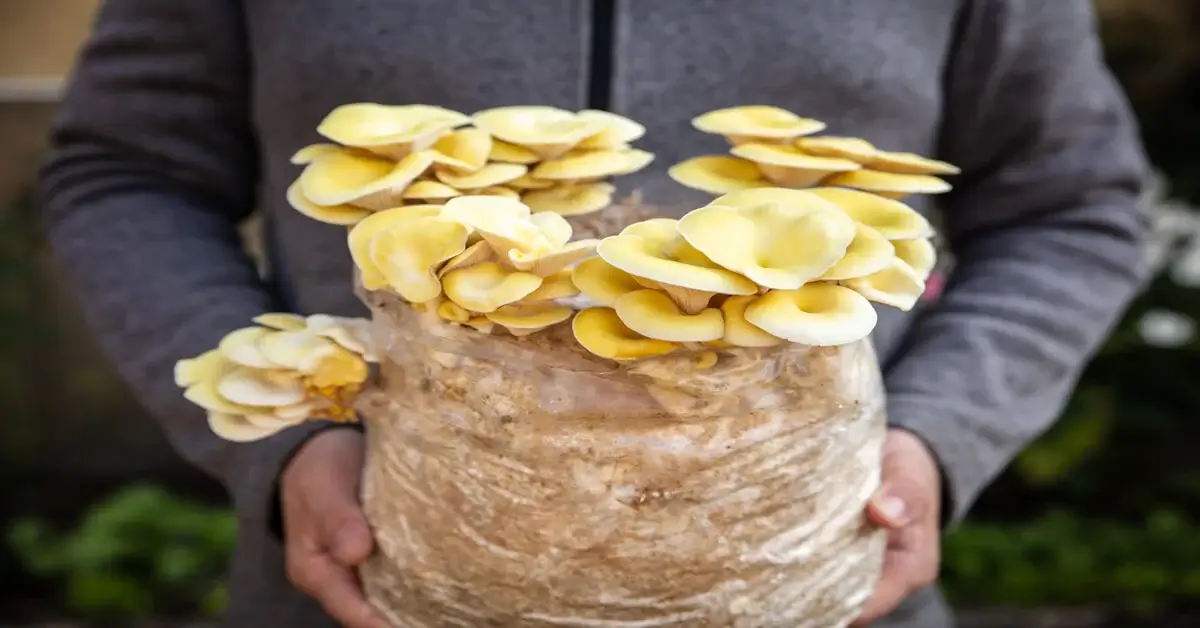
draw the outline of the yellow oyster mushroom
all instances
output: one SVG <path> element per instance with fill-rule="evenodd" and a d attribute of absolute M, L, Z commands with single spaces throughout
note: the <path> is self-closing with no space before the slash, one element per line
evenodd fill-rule
<path fill-rule="evenodd" d="M 383 277 L 390 288 L 409 302 L 420 303 L 432 300 L 441 295 L 441 287 L 436 272 L 442 263 L 463 252 L 466 248 L 470 231 L 466 225 L 437 217 L 422 217 L 402 222 L 377 234 L 369 243 L 368 251 L 371 262 Z"/>
<path fill-rule="evenodd" d="M 307 165 L 297 180 L 302 197 L 313 204 L 326 207 L 349 205 L 371 210 L 381 210 L 401 205 L 403 191 L 432 165 L 432 157 L 426 152 L 414 153 L 396 162 L 376 157 L 357 154 L 347 150 L 320 155 Z"/>
<path fill-rule="evenodd" d="M 724 335 L 723 315 L 719 309 L 707 308 L 695 314 L 684 313 L 666 293 L 644 289 L 625 294 L 617 298 L 613 307 L 619 318 L 628 328 L 645 337 L 672 342 L 701 342 L 717 340 Z"/>
<path fill-rule="evenodd" d="M 787 207 L 789 211 L 822 212 L 841 214 L 838 207 L 830 202 L 811 193 L 811 189 L 802 190 L 774 187 L 763 187 L 735 191 L 725 194 L 712 201 L 707 205 L 741 209 L 749 209 L 773 204 Z"/>
<path fill-rule="evenodd" d="M 847 159 L 862 164 L 874 157 L 879 151 L 874 145 L 863 139 L 851 137 L 825 136 L 816 136 L 812 137 L 802 137 L 795 140 L 793 145 L 805 153 L 817 156 Z"/>
<path fill-rule="evenodd" d="M 492 312 L 485 314 L 486 319 L 505 328 L 510 333 L 515 336 L 525 336 L 563 322 L 570 318 L 573 312 L 570 308 L 549 303 L 523 303 L 503 306 Z"/>
<path fill-rule="evenodd" d="M 561 184 L 545 189 L 533 189 L 522 193 L 521 200 L 536 212 L 546 212 L 566 216 L 578 216 L 593 213 L 611 205 L 615 188 L 610 184 L 602 182 L 593 182 L 589 183 L 579 183 Z"/>
<path fill-rule="evenodd" d="M 925 288 L 924 280 L 913 268 L 899 259 L 895 259 L 887 268 L 867 276 L 850 279 L 840 282 L 841 285 L 858 293 L 870 301 L 893 307 L 902 311 L 909 311 L 913 308 L 924 292 Z"/>
<path fill-rule="evenodd" d="M 581 292 L 572 279 L 573 269 L 565 268 L 553 274 L 544 277 L 542 284 L 539 288 L 525 297 L 524 301 L 532 302 L 549 301 L 576 296 Z"/>
<path fill-rule="evenodd" d="M 462 192 L 447 184 L 432 180 L 422 180 L 414 182 L 402 192 L 401 198 L 407 201 L 411 200 L 424 201 L 442 201 L 462 195 Z"/>
<path fill-rule="evenodd" d="M 831 203 L 855 220 L 873 229 L 889 240 L 909 239 L 928 237 L 932 232 L 932 227 L 928 220 L 918 212 L 902 202 L 875 194 L 852 189 L 831 187 L 805 189 L 805 192 L 815 195 Z"/>
<path fill-rule="evenodd" d="M 932 242 L 925 238 L 916 238 L 916 239 L 892 241 L 896 257 L 912 268 L 917 275 L 924 281 L 930 274 L 936 265 L 937 257 L 936 250 Z"/>
<path fill-rule="evenodd" d="M 621 320 L 614 309 L 607 307 L 592 307 L 579 312 L 574 318 L 572 324 L 573 335 L 584 349 L 602 358 L 623 361 L 654 357 L 669 353 L 680 347 L 677 343 L 647 338 L 628 328 Z"/>
<path fill-rule="evenodd" d="M 257 324 L 274 329 L 284 331 L 291 331 L 303 329 L 308 325 L 305 317 L 299 315 L 288 313 L 264 313 L 251 319 Z"/>
<path fill-rule="evenodd" d="M 462 252 L 448 260 L 438 271 L 438 278 L 443 277 L 447 273 L 457 269 L 471 266 L 488 261 L 494 261 L 497 257 L 496 253 L 487 241 L 481 240 L 470 245 Z"/>
<path fill-rule="evenodd" d="M 578 148 L 589 149 L 612 150 L 626 147 L 630 143 L 644 136 L 646 131 L 644 126 L 628 118 L 610 112 L 598 110 L 581 110 L 575 116 L 581 120 L 596 120 L 603 123 L 603 130 L 596 134 L 586 138 L 578 144 Z"/>
<path fill-rule="evenodd" d="M 530 149 L 497 139 L 493 136 L 491 150 L 487 159 L 492 162 L 507 163 L 526 165 L 532 165 L 540 160 L 538 153 Z"/>
<path fill-rule="evenodd" d="M 525 165 L 500 163 L 488 163 L 475 172 L 464 174 L 457 174 L 453 172 L 440 170 L 436 171 L 436 176 L 441 182 L 461 190 L 476 190 L 501 185 L 517 179 L 526 174 L 528 169 Z"/>
<path fill-rule="evenodd" d="M 445 299 L 440 301 L 435 309 L 436 314 L 443 319 L 455 323 L 464 324 L 472 318 L 472 313 L 449 299 Z"/>
<path fill-rule="evenodd" d="M 613 306 L 619 296 L 644 288 L 633 276 L 609 264 L 600 257 L 592 257 L 582 261 L 571 270 L 571 280 L 584 296 L 602 306 Z"/>
<path fill-rule="evenodd" d="M 270 360 L 263 352 L 260 343 L 265 337 L 276 331 L 261 327 L 246 327 L 234 331 L 224 336 L 218 345 L 218 350 L 224 358 L 235 364 L 246 367 L 266 369 L 278 368 L 282 366 Z"/>
<path fill-rule="evenodd" d="M 448 133 L 437 140 L 430 149 L 432 158 L 435 164 L 460 174 L 466 174 L 478 171 L 487 163 L 492 150 L 492 136 L 478 128 L 463 128 Z"/>
<path fill-rule="evenodd" d="M 536 190 L 552 188 L 561 184 L 559 182 L 540 180 L 527 173 L 524 175 L 505 184 L 508 187 L 521 191 Z"/>
<path fill-rule="evenodd" d="M 530 220 L 531 212 L 528 206 L 515 199 L 493 196 L 470 195 L 449 200 L 440 213 L 441 218 L 462 224 L 476 231 L 492 248 L 499 255 L 506 258 L 512 249 L 528 253 L 543 252 L 552 248 L 544 233 Z"/>
<path fill-rule="evenodd" d="M 339 152 L 347 149 L 339 145 L 330 143 L 319 143 L 306 146 L 295 152 L 290 159 L 290 163 L 294 165 L 306 165 L 318 158 L 329 153 Z"/>
<path fill-rule="evenodd" d="M 586 239 L 569 243 L 563 247 L 543 252 L 527 253 L 515 248 L 509 251 L 509 262 L 515 269 L 529 272 L 542 277 L 550 276 L 592 255 L 601 241 L 596 239 Z"/>
<path fill-rule="evenodd" d="M 474 124 L 500 140 L 532 150 L 542 159 L 558 157 L 576 146 L 585 139 L 606 130 L 607 122 L 596 118 L 581 118 L 571 111 L 546 106 L 506 106 L 478 112 L 473 116 Z"/>
<path fill-rule="evenodd" d="M 724 136 L 734 145 L 761 140 L 771 140 L 784 141 L 820 132 L 826 128 L 826 124 L 817 120 L 803 118 L 789 111 L 778 107 L 761 105 L 750 105 L 713 110 L 692 119 L 692 126 L 702 132 Z"/>
<path fill-rule="evenodd" d="M 372 260 L 370 250 L 371 242 L 378 234 L 404 222 L 418 218 L 437 216 L 441 211 L 441 206 L 411 206 L 390 209 L 374 213 L 356 224 L 348 233 L 348 247 L 353 261 L 359 270 L 360 280 L 366 290 L 379 290 L 387 285 L 387 280 Z"/>
<path fill-rule="evenodd" d="M 598 150 L 594 151 L 573 151 L 559 158 L 543 161 L 533 168 L 530 173 L 532 177 L 543 180 L 558 181 L 585 181 L 632 173 L 645 167 L 653 161 L 653 153 L 634 149 L 619 151 Z"/>
<path fill-rule="evenodd" d="M 273 435 L 301 421 L 293 421 L 277 420 L 271 423 L 266 423 L 261 419 L 254 421 L 250 420 L 250 415 L 209 411 L 207 415 L 207 423 L 211 431 L 223 440 L 238 443 L 245 443 L 257 441 Z"/>
<path fill-rule="evenodd" d="M 491 186 L 471 191 L 472 194 L 486 196 L 494 196 L 516 200 L 520 200 L 521 196 L 520 192 L 511 188 L 506 185 L 499 185 L 495 186 Z"/>
<path fill-rule="evenodd" d="M 218 349 L 213 349 L 195 357 L 182 359 L 176 362 L 174 369 L 174 380 L 176 385 L 182 388 L 186 388 L 204 381 L 217 379 L 220 375 L 236 366 L 226 359 Z"/>
<path fill-rule="evenodd" d="M 811 155 L 793 146 L 787 145 L 756 143 L 746 143 L 731 148 L 731 154 L 754 163 L 766 179 L 782 187 L 793 188 L 804 188 L 815 184 L 835 173 L 857 170 L 862 167 L 859 163 L 846 159 Z"/>
<path fill-rule="evenodd" d="M 764 187 L 770 187 L 771 183 L 767 180 L 754 162 L 742 158 L 725 155 L 710 155 L 692 158 L 679 163 L 668 169 L 668 176 L 681 185 L 711 194 L 723 194 L 739 190 Z"/>
<path fill-rule="evenodd" d="M 330 339 L 336 344 L 360 356 L 366 361 L 371 362 L 377 361 L 377 353 L 372 332 L 372 322 L 367 319 L 334 316 L 323 314 L 315 314 L 304 319 L 305 329 L 318 336 Z"/>
<path fill-rule="evenodd" d="M 781 204 L 768 204 L 748 209 L 707 206 L 691 212 L 678 221 L 678 231 L 687 242 L 719 266 L 744 276 L 762 287 L 781 290 L 794 289 L 821 276 L 844 256 L 855 235 L 855 225 L 847 216 L 833 212 L 815 212 Z"/>
<path fill-rule="evenodd" d="M 877 321 L 876 311 L 868 300 L 851 289 L 832 284 L 812 283 L 795 290 L 769 291 L 748 305 L 745 310 L 745 317 L 752 325 L 784 340 L 810 346 L 832 346 L 848 344 L 866 338 L 873 330 Z"/>
<path fill-rule="evenodd" d="M 949 191 L 953 188 L 948 182 L 935 176 L 902 174 L 891 173 L 874 170 L 863 169 L 847 172 L 837 173 L 822 181 L 822 185 L 850 188 L 870 192 L 891 199 L 899 200 L 914 194 L 941 194 Z"/>
<path fill-rule="evenodd" d="M 750 323 L 745 317 L 745 310 L 752 303 L 757 300 L 759 296 L 750 296 L 737 295 L 729 297 L 722 302 L 720 308 L 723 315 L 724 333 L 720 340 L 727 345 L 741 347 L 770 347 L 784 343 L 783 339 L 774 336 Z"/>
<path fill-rule="evenodd" d="M 570 240 L 573 233 L 573 229 L 570 223 L 560 215 L 553 213 L 540 213 L 531 215 L 529 219 L 545 237 L 550 247 L 559 248 L 566 245 Z"/>
<path fill-rule="evenodd" d="M 217 389 L 222 397 L 233 403 L 250 407 L 276 407 L 302 403 L 306 398 L 306 392 L 303 383 L 297 378 L 272 377 L 270 373 L 265 371 L 241 367 L 235 369 L 218 380 Z"/>
<path fill-rule="evenodd" d="M 957 166 L 944 161 L 924 157 L 913 153 L 903 152 L 877 151 L 863 163 L 869 168 L 877 171 L 900 174 L 921 175 L 955 175 L 961 172 Z"/>
<path fill-rule="evenodd" d="M 336 348 L 332 340 L 317 335 L 307 329 L 292 331 L 277 331 L 267 334 L 258 343 L 264 355 L 279 369 L 284 369 L 301 373 L 308 373 L 314 370 L 322 359 L 332 354 Z"/>
<path fill-rule="evenodd" d="M 495 311 L 505 305 L 513 304 L 526 298 L 541 286 L 543 279 L 531 273 L 508 270 L 494 262 L 485 262 L 470 267 L 457 269 L 446 274 L 442 279 L 442 287 L 447 297 L 469 311 L 485 314 Z"/>
<path fill-rule="evenodd" d="M 356 224 L 371 214 L 370 210 L 346 204 L 327 206 L 318 205 L 308 200 L 303 194 L 299 180 L 290 184 L 286 191 L 286 199 L 290 206 L 298 212 L 312 219 L 328 224 L 348 226 Z"/>
<path fill-rule="evenodd" d="M 495 327 L 495 323 L 483 316 L 479 316 L 468 320 L 464 325 L 484 334 L 491 334 Z"/>
<path fill-rule="evenodd" d="M 819 277 L 820 280 L 835 281 L 865 276 L 886 268 L 896 256 L 896 251 L 892 243 L 876 230 L 861 223 L 855 223 L 855 236 L 846 251 L 845 255 Z"/>
<path fill-rule="evenodd" d="M 357 386 L 366 381 L 369 371 L 365 360 L 360 356 L 339 346 L 331 352 L 321 358 L 309 373 L 310 377 L 309 382 L 311 386 L 319 390 L 324 389 L 350 387 Z"/>
<path fill-rule="evenodd" d="M 319 134 L 342 145 L 361 148 L 395 159 L 400 159 L 414 152 L 428 148 L 441 136 L 449 130 L 468 122 L 469 118 L 462 113 L 430 105 L 414 105 L 392 106 L 373 103 L 355 103 L 337 107 L 319 124 L 317 130 Z"/>

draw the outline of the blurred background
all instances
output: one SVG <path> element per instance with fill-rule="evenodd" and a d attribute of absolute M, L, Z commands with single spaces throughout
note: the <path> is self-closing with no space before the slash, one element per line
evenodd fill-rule
<path fill-rule="evenodd" d="M 1157 276 L 1088 368 L 1061 422 L 1021 456 L 983 498 L 969 522 L 946 538 L 943 585 L 970 627 L 1200 626 L 1200 483 L 1200 463 L 1194 462 L 1200 430 L 1200 229 L 1200 3 L 1193 0 L 1097 0 L 1108 58 L 1135 106 L 1160 180 L 1145 200 L 1156 227 L 1147 253 Z M 221 488 L 181 463 L 90 341 L 69 293 L 53 272 L 38 224 L 29 190 L 62 85 L 78 46 L 86 36 L 97 0 L 2 0 L 0 12 L 0 479 L 0 626 L 190 626 L 220 612 L 226 598 L 222 574 L 235 535 Z M 252 222 L 246 226 L 247 244 L 253 252 L 256 232 Z"/>

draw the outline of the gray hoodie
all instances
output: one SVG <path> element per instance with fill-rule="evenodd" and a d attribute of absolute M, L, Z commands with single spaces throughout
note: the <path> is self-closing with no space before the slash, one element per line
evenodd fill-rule
<path fill-rule="evenodd" d="M 241 523 L 229 626 L 329 626 L 317 608 L 285 584 L 278 540 L 269 532 L 275 478 L 289 454 L 321 425 L 306 425 L 252 445 L 219 441 L 172 383 L 172 363 L 212 347 L 221 336 L 266 310 L 362 314 L 351 290 L 344 230 L 307 219 L 288 208 L 283 191 L 298 173 L 287 157 L 316 138 L 314 128 L 326 112 L 343 102 L 431 103 L 467 112 L 511 103 L 604 108 L 632 117 L 650 128 L 640 146 L 658 154 L 653 167 L 620 183 L 628 191 L 639 187 L 650 202 L 676 204 L 703 200 L 668 180 L 662 170 L 685 157 L 724 150 L 719 139 L 691 130 L 688 119 L 709 109 L 742 104 L 774 104 L 830 123 L 830 133 L 862 136 L 884 148 L 937 156 L 963 167 L 952 194 L 917 208 L 938 215 L 958 265 L 940 302 L 908 314 L 884 310 L 874 338 L 886 368 L 889 420 L 924 437 L 944 468 L 947 510 L 958 521 L 984 486 L 1058 414 L 1081 367 L 1137 287 L 1143 220 L 1134 206 L 1146 167 L 1127 105 L 1101 60 L 1091 0 L 615 0 L 305 0 L 106 0 L 56 124 L 53 155 L 44 171 L 45 219 L 60 266 L 75 286 L 91 325 L 122 373 L 183 455 L 227 483 Z M 273 275 L 263 282 L 240 247 L 235 226 L 257 206 L 265 211 Z M 947 625 L 917 600 L 895 623 L 926 628 Z"/>

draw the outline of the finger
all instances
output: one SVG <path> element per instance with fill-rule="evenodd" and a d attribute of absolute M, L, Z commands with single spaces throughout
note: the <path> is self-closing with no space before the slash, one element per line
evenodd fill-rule
<path fill-rule="evenodd" d="M 909 522 L 907 504 L 904 498 L 895 492 L 889 483 L 883 487 L 868 503 L 866 511 L 868 520 L 874 525 L 891 530 L 902 528 Z"/>
<path fill-rule="evenodd" d="M 295 568 L 296 573 L 293 582 L 303 591 L 318 601 L 329 616 L 347 628 L 391 628 L 388 624 L 366 600 L 359 583 L 352 570 L 339 565 L 329 556 L 322 554 L 305 556 L 302 563 Z"/>
<path fill-rule="evenodd" d="M 358 472 L 338 471 L 338 465 L 330 465 L 327 473 L 314 475 L 305 491 L 305 509 L 311 518 L 321 549 L 327 550 L 340 564 L 347 567 L 357 565 L 367 558 L 373 549 L 371 532 L 362 512 L 358 497 Z"/>
<path fill-rule="evenodd" d="M 332 557 L 341 565 L 348 568 L 357 566 L 364 562 L 372 553 L 374 549 L 374 540 L 370 529 L 360 510 L 356 510 L 355 516 L 346 519 L 339 530 L 334 534 L 333 539 L 328 549 Z"/>
<path fill-rule="evenodd" d="M 863 606 L 859 618 L 851 625 L 856 627 L 869 625 L 891 613 L 910 593 L 912 589 L 908 577 L 912 557 L 906 550 L 889 550 L 885 556 L 882 573 L 872 595 Z"/>

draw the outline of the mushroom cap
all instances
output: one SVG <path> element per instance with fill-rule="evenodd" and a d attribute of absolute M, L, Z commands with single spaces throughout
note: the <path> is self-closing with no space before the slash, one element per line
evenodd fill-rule
<path fill-rule="evenodd" d="M 553 213 L 542 212 L 533 214 L 528 218 L 545 237 L 550 247 L 556 249 L 566 246 L 573 233 L 573 229 L 569 221 L 560 215 Z"/>
<path fill-rule="evenodd" d="M 678 231 L 687 242 L 719 266 L 749 278 L 760 286 L 780 290 L 795 289 L 819 277 L 843 257 L 855 236 L 855 224 L 846 215 L 833 212 L 808 210 L 802 207 L 773 203 L 745 209 L 709 206 L 692 211 L 679 221 Z"/>
<path fill-rule="evenodd" d="M 841 213 L 836 205 L 816 195 L 812 194 L 810 190 L 803 190 L 775 187 L 762 187 L 736 191 L 725 194 L 712 201 L 707 205 L 741 209 L 747 209 L 774 204 L 797 210 L 803 209 L 807 212 L 820 212 Z"/>
<path fill-rule="evenodd" d="M 330 206 L 321 206 L 311 202 L 304 196 L 299 180 L 288 186 L 286 193 L 286 199 L 290 206 L 298 212 L 310 218 L 327 224 L 342 225 L 347 226 L 356 224 L 370 215 L 372 211 L 346 204 L 342 204 Z"/>
<path fill-rule="evenodd" d="M 549 301 L 573 297 L 581 292 L 572 279 L 573 268 L 565 268 L 553 274 L 544 277 L 542 284 L 539 288 L 525 297 L 524 301 L 531 302 Z"/>
<path fill-rule="evenodd" d="M 643 168 L 653 160 L 653 153 L 634 149 L 618 151 L 599 150 L 589 151 L 573 151 L 561 157 L 544 161 L 535 166 L 530 173 L 534 178 L 553 181 L 573 181 L 595 179 L 632 173 Z"/>
<path fill-rule="evenodd" d="M 448 260 L 438 271 L 439 278 L 451 271 L 489 261 L 497 260 L 497 254 L 485 239 L 471 244 L 462 252 Z"/>
<path fill-rule="evenodd" d="M 513 249 L 528 253 L 540 253 L 552 248 L 545 235 L 535 223 L 531 221 L 529 207 L 517 200 L 498 196 L 460 196 L 447 202 L 439 215 L 443 218 L 459 222 L 475 230 L 492 248 L 499 255 L 506 258 Z"/>
<path fill-rule="evenodd" d="M 543 189 L 535 189 L 524 192 L 521 198 L 533 211 L 551 213 L 566 216 L 577 216 L 595 212 L 611 205 L 615 187 L 611 184 L 603 182 L 594 182 L 590 183 L 578 183 L 560 184 Z"/>
<path fill-rule="evenodd" d="M 886 268 L 870 275 L 841 281 L 842 285 L 860 294 L 868 300 L 890 306 L 902 311 L 908 311 L 913 308 L 925 291 L 924 281 L 912 267 L 897 258 Z"/>
<path fill-rule="evenodd" d="M 379 232 L 370 240 L 368 251 L 371 262 L 383 277 L 389 287 L 406 300 L 413 303 L 424 303 L 437 298 L 442 291 L 436 272 L 437 268 L 444 262 L 463 252 L 466 248 L 470 231 L 468 227 L 458 222 L 437 217 L 419 217 L 399 223 Z"/>
<path fill-rule="evenodd" d="M 504 185 L 498 185 L 496 186 L 491 186 L 476 190 L 471 190 L 472 194 L 486 196 L 493 196 L 516 200 L 520 200 L 520 192 Z"/>
<path fill-rule="evenodd" d="M 595 120 L 603 123 L 604 127 L 602 131 L 586 138 L 578 144 L 578 148 L 610 150 L 622 148 L 645 135 L 646 130 L 644 126 L 628 118 L 610 112 L 598 110 L 581 110 L 575 116 L 581 120 Z"/>
<path fill-rule="evenodd" d="M 538 153 L 530 149 L 498 139 L 493 136 L 488 160 L 493 162 L 508 163 L 524 165 L 530 165 L 536 163 L 540 158 Z"/>
<path fill-rule="evenodd" d="M 721 338 L 724 332 L 723 318 L 720 310 L 709 307 L 696 314 L 685 314 L 667 294 L 654 290 L 643 289 L 624 294 L 617 298 L 613 307 L 621 321 L 631 330 L 646 337 L 673 342 L 699 342 L 712 341 Z"/>
<path fill-rule="evenodd" d="M 619 296 L 644 288 L 633 276 L 609 264 L 599 257 L 592 257 L 579 262 L 572 270 L 572 281 L 583 295 L 602 306 L 613 306 Z"/>
<path fill-rule="evenodd" d="M 538 179 L 527 173 L 527 174 L 506 183 L 507 186 L 521 191 L 546 189 L 561 185 L 559 182 Z"/>
<path fill-rule="evenodd" d="M 257 441 L 270 436 L 288 427 L 291 423 L 285 423 L 274 429 L 258 423 L 253 423 L 249 420 L 248 415 L 233 413 L 208 411 L 206 418 L 208 426 L 213 433 L 223 440 L 236 443 L 245 443 Z"/>
<path fill-rule="evenodd" d="M 373 336 L 372 323 L 369 319 L 330 316 L 323 314 L 314 314 L 304 320 L 304 327 L 316 335 L 330 339 L 336 344 L 352 352 L 368 362 L 376 362 L 378 358 Z"/>
<path fill-rule="evenodd" d="M 889 240 L 921 238 L 929 236 L 932 232 L 932 226 L 926 218 L 905 203 L 870 193 L 846 188 L 823 187 L 809 189 L 805 191 L 831 203 L 856 221 L 874 229 Z"/>
<path fill-rule="evenodd" d="M 679 347 L 676 343 L 647 338 L 628 328 L 621 320 L 614 309 L 607 307 L 592 307 L 579 312 L 573 319 L 572 326 L 574 337 L 584 349 L 600 357 L 620 361 L 660 356 L 671 352 Z"/>
<path fill-rule="evenodd" d="M 380 202 L 393 207 L 401 192 L 432 165 L 433 159 L 427 152 L 412 153 L 398 162 L 345 150 L 323 154 L 313 159 L 304 169 L 297 181 L 302 197 L 317 205 L 328 207 L 346 204 L 364 206 L 368 209 L 384 209 Z"/>
<path fill-rule="evenodd" d="M 252 320 L 259 325 L 273 329 L 284 331 L 293 331 L 303 329 L 307 326 L 307 321 L 305 317 L 290 313 L 267 312 L 256 316 Z"/>
<path fill-rule="evenodd" d="M 913 153 L 903 152 L 876 151 L 865 163 L 868 168 L 883 172 L 917 175 L 956 175 L 962 171 L 956 166 L 944 161 L 924 157 Z"/>
<path fill-rule="evenodd" d="M 751 161 L 727 155 L 709 155 L 692 158 L 679 163 L 668 169 L 668 176 L 681 185 L 711 194 L 723 194 L 739 190 L 761 187 L 767 187 L 771 185 L 763 176 L 758 167 Z"/>
<path fill-rule="evenodd" d="M 701 115 L 692 120 L 693 127 L 703 132 L 725 136 L 744 136 L 765 138 L 788 139 L 819 132 L 827 127 L 824 123 L 816 120 L 803 118 L 789 111 L 777 107 L 762 105 L 748 105 L 714 110 Z"/>
<path fill-rule="evenodd" d="M 896 256 L 896 252 L 891 242 L 876 230 L 861 223 L 855 223 L 855 234 L 843 257 L 821 275 L 819 279 L 833 281 L 865 276 L 886 268 Z"/>
<path fill-rule="evenodd" d="M 544 157 L 565 151 L 587 138 L 605 130 L 606 122 L 595 118 L 584 119 L 569 111 L 549 106 L 505 106 L 477 112 L 473 117 L 475 125 L 498 139 L 530 149 Z"/>
<path fill-rule="evenodd" d="M 892 241 L 896 257 L 901 261 L 909 265 L 920 278 L 924 281 L 934 269 L 937 259 L 936 249 L 931 241 L 926 238 L 917 238 L 913 239 Z"/>
<path fill-rule="evenodd" d="M 853 290 L 833 284 L 812 283 L 795 290 L 772 290 L 760 296 L 745 308 L 745 319 L 756 327 L 784 340 L 810 346 L 834 346 L 847 344 L 866 338 L 873 330 L 877 321 L 876 311 L 868 300 Z"/>
<path fill-rule="evenodd" d="M 948 182 L 935 176 L 925 175 L 898 174 L 865 169 L 836 173 L 824 181 L 822 185 L 850 188 L 872 192 L 892 198 L 906 196 L 912 194 L 938 194 L 950 191 L 952 187 Z"/>
<path fill-rule="evenodd" d="M 409 105 L 395 106 L 372 103 L 354 103 L 337 107 L 324 118 L 317 128 L 319 134 L 333 141 L 346 146 L 371 147 L 411 142 L 419 138 L 438 134 L 469 122 L 469 118 L 462 113 L 430 105 Z"/>
<path fill-rule="evenodd" d="M 529 332 L 536 331 L 561 323 L 570 318 L 573 312 L 569 307 L 548 303 L 524 303 L 503 306 L 485 315 L 488 320 L 505 328 L 515 335 L 524 335 Z"/>
<path fill-rule="evenodd" d="M 366 290 L 377 290 L 387 286 L 387 280 L 373 262 L 370 251 L 371 243 L 378 234 L 406 221 L 417 218 L 437 216 L 441 210 L 440 206 L 411 206 L 389 209 L 371 214 L 355 225 L 347 235 L 348 248 L 353 261 L 359 270 L 360 281 Z"/>
<path fill-rule="evenodd" d="M 475 128 L 463 128 L 448 133 L 437 140 L 430 150 L 434 162 L 458 174 L 468 174 L 478 171 L 487 163 L 492 150 L 492 137 L 483 130 Z"/>
<path fill-rule="evenodd" d="M 318 143 L 303 147 L 293 154 L 290 160 L 291 164 L 300 166 L 308 164 L 320 156 L 330 153 L 345 150 L 345 148 L 339 145 L 330 143 Z"/>
<path fill-rule="evenodd" d="M 224 398 L 237 405 L 259 408 L 266 408 L 289 405 L 305 401 L 306 393 L 301 382 L 297 379 L 271 378 L 266 371 L 240 367 L 222 377 L 217 384 L 217 391 Z"/>
<path fill-rule="evenodd" d="M 804 152 L 812 155 L 852 160 L 861 164 L 875 156 L 878 151 L 874 145 L 864 139 L 849 137 L 827 136 L 802 137 L 795 140 L 793 145 Z"/>
<path fill-rule="evenodd" d="M 238 329 L 225 335 L 219 343 L 217 349 L 225 360 L 237 365 L 253 368 L 268 369 L 277 368 L 281 366 L 267 358 L 259 344 L 262 339 L 274 331 L 266 328 L 254 326 Z"/>
<path fill-rule="evenodd" d="M 597 253 L 609 264 L 632 275 L 660 283 L 695 290 L 720 294 L 754 294 L 758 289 L 754 282 L 729 270 L 689 264 L 678 259 L 678 254 L 672 255 L 671 248 L 678 241 L 686 243 L 680 236 L 668 242 L 657 241 L 632 234 L 622 234 L 605 238 L 597 248 Z"/>
<path fill-rule="evenodd" d="M 456 269 L 444 275 L 442 279 L 442 285 L 447 297 L 468 310 L 484 314 L 497 311 L 500 307 L 521 301 L 540 287 L 543 281 L 541 277 L 530 273 L 508 270 L 494 262 L 485 262 L 469 267 Z"/>
<path fill-rule="evenodd" d="M 436 314 L 441 318 L 448 321 L 456 323 L 463 324 L 472 318 L 471 312 L 449 299 L 442 299 L 438 303 L 435 309 Z"/>
<path fill-rule="evenodd" d="M 488 163 L 476 171 L 468 174 L 458 174 L 452 171 L 436 170 L 436 176 L 440 181 L 460 190 L 473 190 L 500 185 L 519 178 L 527 173 L 528 169 L 525 165 L 500 163 Z"/>
<path fill-rule="evenodd" d="M 516 269 L 529 272 L 542 277 L 552 275 L 593 254 L 600 240 L 590 239 L 574 241 L 562 247 L 542 252 L 528 253 L 515 249 L 510 250 L 508 255 L 510 264 Z"/>
<path fill-rule="evenodd" d="M 742 347 L 770 347 L 784 343 L 783 339 L 774 336 L 751 324 L 745 317 L 745 309 L 759 297 L 756 295 L 735 295 L 725 299 L 720 308 L 723 315 L 724 333 L 721 339 L 726 345 Z"/>
<path fill-rule="evenodd" d="M 760 164 L 774 165 L 789 168 L 823 172 L 845 172 L 859 169 L 862 165 L 848 159 L 818 156 L 807 153 L 792 145 L 759 143 L 746 143 L 734 147 L 729 151 L 733 155 Z"/>
<path fill-rule="evenodd" d="M 412 199 L 420 200 L 437 199 L 447 199 L 462 195 L 462 192 L 442 182 L 430 180 L 415 181 L 402 192 L 402 198 L 407 200 Z"/>

